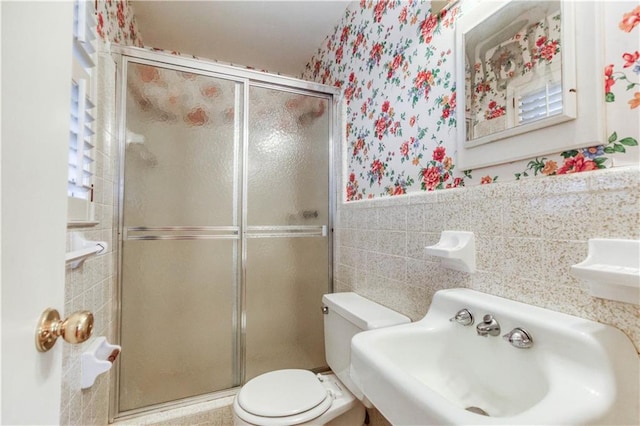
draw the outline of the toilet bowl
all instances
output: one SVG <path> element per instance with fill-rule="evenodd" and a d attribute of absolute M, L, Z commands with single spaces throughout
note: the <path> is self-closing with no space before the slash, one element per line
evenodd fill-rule
<path fill-rule="evenodd" d="M 365 416 L 364 397 L 356 382 L 349 374 L 351 337 L 361 331 L 401 324 L 410 322 L 409 318 L 354 293 L 334 293 L 323 296 L 324 314 L 325 352 L 328 365 L 332 368 L 333 373 L 315 374 L 308 370 L 294 369 L 277 370 L 260 375 L 248 381 L 240 390 L 233 400 L 234 425 L 261 425 L 265 426 L 314 425 L 348 426 L 363 424 Z"/>
<path fill-rule="evenodd" d="M 248 382 L 235 399 L 233 408 L 235 425 L 266 425 L 277 426 L 318 424 L 343 425 L 352 425 L 361 423 L 364 418 L 364 406 L 340 382 L 334 374 L 315 374 L 307 370 L 295 369 L 293 370 L 279 370 L 263 374 Z"/>

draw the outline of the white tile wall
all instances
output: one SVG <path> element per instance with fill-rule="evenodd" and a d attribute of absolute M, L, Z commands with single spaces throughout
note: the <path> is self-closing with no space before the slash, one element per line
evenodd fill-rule
<path fill-rule="evenodd" d="M 405 314 L 416 320 L 425 315 L 435 292 L 441 288 L 466 287 L 612 325 L 624 331 L 640 351 L 640 306 L 590 297 L 586 286 L 569 273 L 570 266 L 583 260 L 587 254 L 587 239 L 592 238 L 640 239 L 640 169 L 636 166 L 616 168 L 584 173 L 457 189 L 343 204 L 339 204 L 335 232 L 335 287 L 337 291 L 353 291 Z M 425 255 L 422 247 L 437 243 L 442 230 L 462 230 L 474 232 L 477 240 L 477 273 L 471 275 L 442 268 L 436 259 Z"/>
<path fill-rule="evenodd" d="M 112 340 L 114 327 L 112 320 L 112 298 L 115 275 L 114 269 L 115 261 L 113 234 L 114 189 L 116 149 L 114 133 L 115 78 L 106 76 L 114 76 L 115 66 L 109 54 L 100 52 L 98 56 L 98 96 L 95 147 L 96 152 L 94 193 L 95 219 L 100 222 L 96 227 L 68 229 L 68 247 L 71 232 L 82 232 L 87 239 L 105 241 L 110 245 L 108 254 L 89 258 L 82 266 L 76 269 L 66 269 L 65 306 L 62 315 L 66 316 L 78 310 L 90 310 L 94 315 L 95 320 L 93 336 L 89 341 L 79 345 L 71 345 L 64 343 L 63 356 L 63 373 L 60 423 L 64 425 L 103 425 L 108 423 L 109 389 L 109 373 L 99 376 L 92 388 L 85 390 L 80 390 L 80 355 L 96 336 L 106 336 L 108 340 Z"/>

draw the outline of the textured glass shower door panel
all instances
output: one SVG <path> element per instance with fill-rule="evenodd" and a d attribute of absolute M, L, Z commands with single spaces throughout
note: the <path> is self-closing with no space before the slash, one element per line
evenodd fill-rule
<path fill-rule="evenodd" d="M 124 411 L 234 387 L 233 366 L 233 341 L 234 337 L 233 318 L 235 268 L 233 254 L 237 240 L 211 240 L 181 241 L 161 240 L 157 241 L 126 241 L 123 246 L 123 274 L 128 284 L 122 287 L 121 304 L 121 344 L 123 349 L 120 359 L 120 410 Z"/>
<path fill-rule="evenodd" d="M 258 226 L 325 226 L 329 219 L 329 126 L 328 99 L 258 87 L 249 87 L 248 171 L 247 200 L 247 223 L 249 227 Z"/>
<path fill-rule="evenodd" d="M 328 243 L 327 238 L 262 238 L 250 239 L 247 243 L 246 306 L 246 380 L 268 371 L 291 368 L 313 369 L 326 366 L 324 351 L 323 316 L 321 309 L 321 298 L 328 290 Z"/>
<path fill-rule="evenodd" d="M 325 367 L 321 296 L 330 289 L 329 276 L 329 155 L 330 127 L 328 98 L 319 97 L 261 87 L 249 87 L 249 118 L 246 183 L 246 224 L 244 235 L 246 241 L 245 306 L 245 338 L 246 352 L 245 381 L 265 371 L 284 368 L 314 369 Z"/>
<path fill-rule="evenodd" d="M 121 343 L 123 347 L 120 366 L 118 408 L 121 412 L 231 388 L 239 384 L 238 285 L 239 281 L 240 235 L 239 185 L 243 84 L 229 80 L 147 64 L 128 62 L 127 69 L 122 220 L 121 301 Z"/>
<path fill-rule="evenodd" d="M 241 113 L 238 109 L 243 87 L 237 82 L 147 65 L 130 63 L 127 75 L 128 82 L 126 116 L 126 129 L 124 211 L 124 226 L 145 226 L 149 227 L 168 226 L 237 225 L 237 171 Z"/>

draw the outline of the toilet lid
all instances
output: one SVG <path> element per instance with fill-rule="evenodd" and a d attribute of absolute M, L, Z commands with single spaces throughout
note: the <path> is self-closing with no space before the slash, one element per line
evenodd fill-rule
<path fill-rule="evenodd" d="M 280 417 L 291 416 L 305 412 L 319 405 L 328 398 L 328 391 L 320 382 L 313 373 L 307 370 L 289 369 L 266 373 L 252 379 L 243 386 L 237 396 L 238 403 L 242 409 L 256 416 L 269 417 Z"/>

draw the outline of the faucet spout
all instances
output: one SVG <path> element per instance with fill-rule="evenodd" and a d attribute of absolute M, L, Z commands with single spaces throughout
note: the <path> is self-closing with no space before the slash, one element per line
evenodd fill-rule
<path fill-rule="evenodd" d="M 500 326 L 498 322 L 494 319 L 492 315 L 488 314 L 483 317 L 483 322 L 479 323 L 476 328 L 477 332 L 479 336 L 487 337 L 488 335 L 492 336 L 496 336 L 500 335 Z"/>

